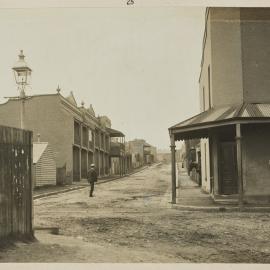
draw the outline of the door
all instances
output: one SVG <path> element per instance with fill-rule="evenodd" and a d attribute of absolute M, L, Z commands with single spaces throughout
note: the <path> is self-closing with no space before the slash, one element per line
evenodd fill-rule
<path fill-rule="evenodd" d="M 81 178 L 82 178 L 86 179 L 87 177 L 87 155 L 88 155 L 86 150 L 81 150 Z"/>
<path fill-rule="evenodd" d="M 221 194 L 229 195 L 230 194 L 236 194 L 237 192 L 237 169 L 236 148 L 236 144 L 233 142 L 223 142 L 222 144 L 221 142 L 220 161 L 220 188 Z"/>
<path fill-rule="evenodd" d="M 73 149 L 73 181 L 80 181 L 80 149 L 74 146 Z"/>

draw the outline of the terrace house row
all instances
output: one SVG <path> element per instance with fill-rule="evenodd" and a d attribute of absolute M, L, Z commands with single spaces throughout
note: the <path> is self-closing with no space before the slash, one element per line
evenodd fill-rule
<path fill-rule="evenodd" d="M 31 96 L 24 99 L 24 128 L 33 131 L 33 142 L 37 141 L 39 136 L 42 141 L 47 141 L 54 151 L 57 170 L 57 183 L 62 184 L 80 180 L 87 177 L 87 171 L 91 163 L 95 163 L 99 176 L 104 176 L 110 174 L 110 134 L 111 122 L 109 118 L 105 116 L 96 117 L 93 109 L 91 105 L 87 108 L 82 104 L 78 106 L 72 92 L 68 97 L 63 97 L 58 87 L 57 93 Z M 0 124 L 20 128 L 20 113 L 22 100 L 18 98 L 9 98 L 7 102 L 0 105 Z"/>

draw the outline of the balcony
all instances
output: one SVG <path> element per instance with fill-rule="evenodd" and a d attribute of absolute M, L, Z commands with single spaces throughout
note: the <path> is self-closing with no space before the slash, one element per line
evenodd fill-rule
<path fill-rule="evenodd" d="M 74 144 L 81 145 L 81 131 L 80 124 L 78 122 L 74 121 Z"/>
<path fill-rule="evenodd" d="M 96 148 L 100 148 L 100 137 L 98 133 L 96 131 L 95 136 L 95 146 Z"/>
<path fill-rule="evenodd" d="M 90 128 L 88 131 L 88 145 L 89 149 L 94 150 L 94 140 L 95 134 Z"/>
<path fill-rule="evenodd" d="M 86 148 L 88 148 L 88 129 L 85 127 L 83 127 L 82 130 L 82 146 Z"/>
<path fill-rule="evenodd" d="M 100 138 L 101 140 L 100 146 L 102 150 L 105 150 L 104 145 L 105 145 L 104 142 L 104 136 L 102 133 Z"/>
<path fill-rule="evenodd" d="M 94 143 L 91 141 L 89 141 L 89 149 L 94 150 Z"/>
<path fill-rule="evenodd" d="M 117 157 L 121 156 L 121 153 L 124 153 L 125 147 L 126 146 L 122 143 L 116 142 L 111 142 L 110 151 L 110 156 L 113 157 Z"/>
<path fill-rule="evenodd" d="M 144 155 L 150 155 L 152 153 L 150 151 L 144 150 Z"/>
<path fill-rule="evenodd" d="M 150 155 L 151 153 L 151 148 L 149 147 L 144 147 L 143 151 L 144 155 Z"/>

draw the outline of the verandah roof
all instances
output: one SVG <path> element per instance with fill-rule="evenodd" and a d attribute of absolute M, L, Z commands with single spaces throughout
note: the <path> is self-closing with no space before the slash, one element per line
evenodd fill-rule
<path fill-rule="evenodd" d="M 243 103 L 243 104 L 231 106 L 224 106 L 220 107 L 212 108 L 195 116 L 177 124 L 169 128 L 170 133 L 175 135 L 175 140 L 180 140 L 200 138 L 209 137 L 209 130 L 217 127 L 236 124 L 237 123 L 270 123 L 270 104 L 254 103 Z"/>
<path fill-rule="evenodd" d="M 125 135 L 120 131 L 110 128 L 106 128 L 110 135 L 110 137 L 125 137 Z"/>

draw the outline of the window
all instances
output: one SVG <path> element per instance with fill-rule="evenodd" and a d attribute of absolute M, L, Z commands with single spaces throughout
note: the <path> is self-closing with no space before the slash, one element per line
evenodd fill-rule
<path fill-rule="evenodd" d="M 82 144 L 81 143 L 81 128 L 80 123 L 79 123 L 76 121 L 74 121 L 74 143 L 78 145 Z"/>
<path fill-rule="evenodd" d="M 208 99 L 209 105 L 209 110 L 212 106 L 211 101 L 211 79 L 210 68 L 210 64 L 208 67 L 208 95 L 209 101 Z"/>
<path fill-rule="evenodd" d="M 89 130 L 88 135 L 89 140 L 91 143 L 93 138 L 92 137 L 92 132 L 93 131 Z"/>
<path fill-rule="evenodd" d="M 203 89 L 202 93 L 203 105 L 202 105 L 203 107 L 203 111 L 205 111 L 205 87 L 203 87 L 202 91 Z"/>

